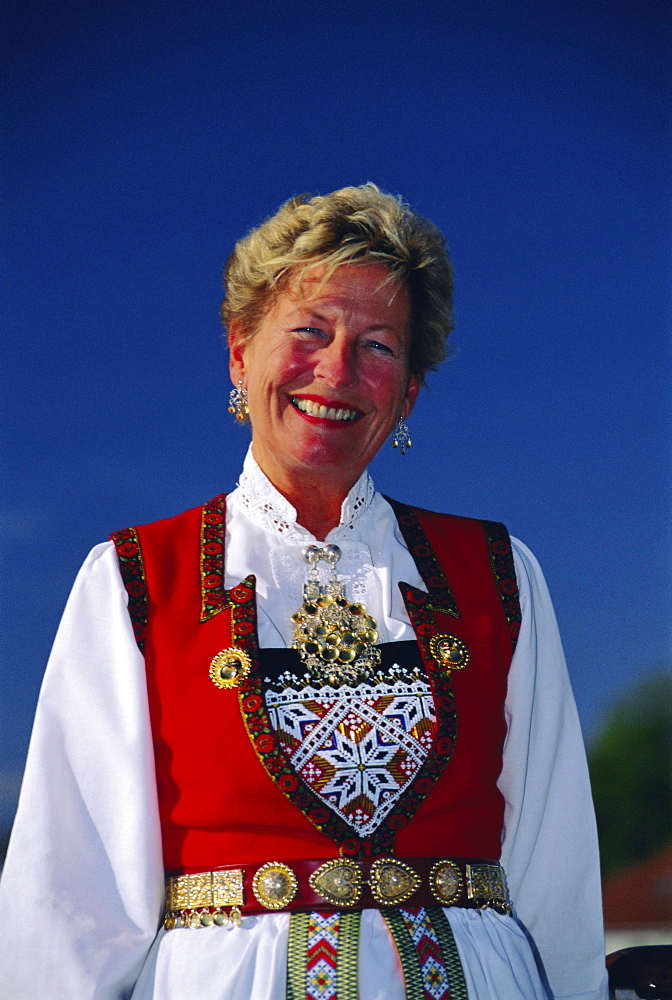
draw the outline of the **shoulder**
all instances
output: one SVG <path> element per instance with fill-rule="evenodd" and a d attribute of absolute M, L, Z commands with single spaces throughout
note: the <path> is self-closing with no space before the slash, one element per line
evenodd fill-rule
<path fill-rule="evenodd" d="M 226 514 L 226 494 L 221 494 L 204 504 L 191 508 L 176 515 L 133 527 L 113 531 L 109 536 L 116 549 L 120 562 L 124 563 L 135 558 L 147 546 L 163 548 L 179 544 L 180 540 L 196 532 L 200 535 L 203 525 L 210 525 L 214 530 L 225 522 Z"/>
<path fill-rule="evenodd" d="M 521 603 L 524 609 L 528 602 L 535 605 L 539 609 L 552 609 L 551 600 L 544 574 L 539 562 L 533 553 L 525 544 L 515 537 L 511 537 L 511 547 L 516 575 L 520 592 Z"/>
<path fill-rule="evenodd" d="M 117 559 L 115 553 L 115 547 L 110 539 L 94 546 L 84 560 L 78 573 L 75 586 L 80 585 L 89 581 L 115 583 L 118 577 Z"/>
<path fill-rule="evenodd" d="M 178 530 L 184 525 L 196 520 L 200 520 L 204 513 L 225 512 L 227 494 L 223 493 L 205 503 L 191 508 L 172 516 L 132 527 L 118 530 L 111 533 L 110 538 L 117 546 L 121 537 L 128 532 L 138 532 L 144 534 L 158 534 L 169 533 L 174 530 Z"/>
<path fill-rule="evenodd" d="M 392 510 L 405 537 L 420 528 L 429 535 L 433 542 L 442 540 L 451 544 L 482 545 L 484 541 L 492 556 L 509 554 L 511 550 L 511 540 L 506 526 L 500 522 L 457 515 L 430 510 L 413 505 L 404 504 L 389 497 L 383 497 Z"/>
<path fill-rule="evenodd" d="M 439 525 L 452 525 L 458 528 L 462 527 L 466 528 L 490 522 L 484 522 L 478 519 L 431 510 L 399 501 L 384 494 L 379 494 L 382 498 L 392 509 L 398 519 L 410 519 L 415 517 L 425 523 L 435 523 Z"/>
<path fill-rule="evenodd" d="M 538 561 L 528 546 L 514 536 L 510 536 L 510 541 L 516 567 L 520 567 L 521 574 L 529 579 L 542 572 Z"/>
<path fill-rule="evenodd" d="M 126 596 L 116 549 L 110 540 L 94 546 L 82 563 L 74 582 L 67 602 L 67 612 L 62 619 L 64 623 L 75 621 L 79 623 L 74 630 L 82 632 L 82 622 L 97 619 L 101 621 L 107 620 L 116 613 L 114 609 L 122 606 L 125 612 Z"/>

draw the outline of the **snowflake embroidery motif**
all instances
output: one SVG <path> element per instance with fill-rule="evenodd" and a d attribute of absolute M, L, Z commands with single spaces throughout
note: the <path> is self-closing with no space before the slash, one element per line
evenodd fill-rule
<path fill-rule="evenodd" d="M 338 813 L 363 836 L 367 836 L 379 826 L 424 762 L 433 738 L 436 723 L 433 702 L 428 685 L 415 684 L 405 690 L 397 682 L 394 686 L 382 684 L 367 689 L 366 694 L 346 687 L 328 693 L 285 690 L 276 703 L 269 703 L 269 713 L 280 740 L 302 778 L 324 802 Z"/>

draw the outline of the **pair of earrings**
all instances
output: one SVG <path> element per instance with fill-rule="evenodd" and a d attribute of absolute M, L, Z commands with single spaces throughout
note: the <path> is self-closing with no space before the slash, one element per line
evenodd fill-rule
<path fill-rule="evenodd" d="M 239 381 L 236 387 L 230 390 L 228 412 L 235 416 L 236 421 L 243 424 L 248 420 L 249 411 L 247 390 L 243 386 L 243 382 Z M 405 454 L 407 449 L 412 446 L 408 426 L 400 419 L 397 424 L 392 436 L 392 446 L 399 449 L 401 455 Z"/>

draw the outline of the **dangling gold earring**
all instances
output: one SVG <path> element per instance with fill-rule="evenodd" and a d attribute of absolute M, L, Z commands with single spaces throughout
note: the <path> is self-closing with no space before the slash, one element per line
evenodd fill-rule
<path fill-rule="evenodd" d="M 229 400 L 228 412 L 235 415 L 237 421 L 243 423 L 247 420 L 249 412 L 248 401 L 248 394 L 241 379 L 235 388 L 230 391 Z"/>
<path fill-rule="evenodd" d="M 400 454 L 405 454 L 406 450 L 412 446 L 408 427 L 400 418 L 392 435 L 392 447 L 400 449 Z"/>

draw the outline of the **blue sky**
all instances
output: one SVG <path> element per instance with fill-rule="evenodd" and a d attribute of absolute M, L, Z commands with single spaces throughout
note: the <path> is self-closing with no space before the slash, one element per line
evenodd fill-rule
<path fill-rule="evenodd" d="M 670 477 L 670 6 L 667 0 L 355 2 L 128 3 L 8 1 L 5 9 L 2 200 L 3 314 L 2 721 L 0 819 L 6 815 L 27 748 L 30 724 L 51 639 L 75 572 L 88 549 L 116 529 L 175 513 L 234 486 L 248 439 L 226 413 L 229 382 L 218 317 L 222 267 L 235 239 L 292 195 L 371 180 L 403 197 L 445 231 L 457 271 L 455 354 L 422 395 L 411 419 L 413 449 L 402 459 L 389 447 L 374 461 L 373 476 L 384 492 L 423 506 L 502 521 L 539 556 L 554 597 L 584 729 L 590 736 L 607 707 L 639 679 L 670 664 L 671 615 Z"/>

